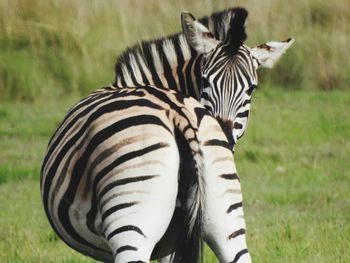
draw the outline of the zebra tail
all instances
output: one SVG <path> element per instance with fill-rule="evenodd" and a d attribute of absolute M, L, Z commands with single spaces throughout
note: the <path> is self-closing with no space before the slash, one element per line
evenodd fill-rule
<path fill-rule="evenodd" d="M 203 171 L 204 171 L 203 156 L 200 147 L 200 143 L 197 138 L 193 138 L 193 133 L 189 132 L 192 136 L 188 136 L 186 132 L 184 133 L 180 132 L 181 134 L 179 135 L 181 143 L 179 149 L 182 149 L 180 153 L 183 159 L 181 167 L 183 167 L 180 172 L 179 192 L 182 193 L 182 200 L 180 199 L 183 204 L 187 203 L 184 218 L 184 230 L 179 239 L 177 245 L 173 258 L 173 262 L 193 263 L 202 262 L 203 238 L 203 206 L 205 203 Z M 189 204 L 188 200 L 193 200 Z"/>

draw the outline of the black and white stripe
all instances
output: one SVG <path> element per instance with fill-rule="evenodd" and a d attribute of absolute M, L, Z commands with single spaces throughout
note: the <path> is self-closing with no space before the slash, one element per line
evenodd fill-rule
<path fill-rule="evenodd" d="M 69 246 L 95 259 L 107 262 L 148 262 L 150 258 L 163 258 L 160 262 L 197 262 L 202 238 L 206 241 L 222 262 L 251 262 L 245 240 L 245 226 L 242 207 L 242 195 L 232 153 L 232 147 L 245 130 L 249 113 L 252 92 L 257 84 L 256 69 L 261 66 L 271 67 L 292 43 L 292 39 L 282 42 L 270 42 L 251 49 L 242 43 L 245 39 L 244 22 L 247 15 L 245 10 L 237 8 L 218 13 L 197 22 L 189 12 L 181 14 L 184 33 L 155 41 L 145 42 L 121 55 L 116 65 L 116 79 L 113 86 L 98 90 L 80 101 L 69 112 L 50 140 L 41 173 L 41 189 L 45 210 L 51 224 L 57 233 Z M 205 108 L 194 99 L 183 97 L 188 95 L 201 101 Z"/>
<path fill-rule="evenodd" d="M 212 115 L 218 117 L 230 141 L 233 146 L 244 133 L 247 127 L 252 95 L 258 84 L 257 69 L 264 67 L 271 68 L 278 61 L 281 56 L 292 44 L 295 40 L 290 38 L 281 42 L 268 42 L 251 48 L 243 44 L 246 38 L 245 27 L 245 21 L 248 13 L 244 8 L 231 8 L 197 20 L 188 12 L 182 12 L 182 21 L 183 33 L 175 34 L 171 36 L 151 41 L 145 41 L 129 49 L 120 55 L 115 65 L 115 78 L 114 87 L 134 87 L 146 85 L 152 85 L 178 91 L 183 94 L 193 97 L 200 101 Z"/>
<path fill-rule="evenodd" d="M 134 87 L 145 85 L 153 85 L 179 91 L 180 93 L 191 96 L 202 101 L 212 114 L 221 118 L 231 131 L 229 135 L 230 140 L 234 142 L 243 135 L 248 119 L 252 92 L 257 85 L 256 67 L 253 66 L 253 59 L 249 53 L 249 49 L 242 45 L 243 40 L 238 44 L 241 46 L 238 52 L 222 53 L 220 48 L 208 56 L 192 45 L 185 32 L 157 40 L 144 42 L 129 49 L 119 56 L 115 66 L 116 76 L 114 86 L 119 87 Z M 198 20 L 204 26 L 209 30 L 206 37 L 211 36 L 218 40 L 226 43 L 227 39 L 234 39 L 229 35 L 233 32 L 237 38 L 237 28 L 245 25 L 233 24 L 236 16 L 244 22 L 245 10 L 238 8 L 232 8 Z M 219 80 L 216 72 L 225 70 L 228 74 L 221 74 Z M 210 64 L 210 70 L 205 66 Z M 206 81 L 212 79 L 214 83 Z M 214 85 L 207 86 L 208 82 Z M 212 66 L 215 61 L 215 67 Z"/>
<path fill-rule="evenodd" d="M 175 92 L 154 87 L 146 87 L 118 89 L 111 87 L 98 90 L 76 104 L 69 112 L 52 137 L 42 166 L 41 181 L 41 188 L 45 211 L 54 230 L 67 244 L 76 250 L 97 260 L 108 262 L 149 262 L 151 257 L 156 258 L 175 253 L 176 262 L 197 262 L 201 239 L 206 240 L 223 262 L 235 260 L 246 249 L 245 232 L 240 185 L 229 144 L 217 121 L 194 99 L 186 98 Z M 181 224 L 171 223 L 177 215 Z M 175 214 L 176 203 L 181 203 L 181 207 L 177 208 Z M 248 258 L 250 254 L 246 254 L 243 258 Z M 169 244 L 169 239 L 175 242 Z"/>

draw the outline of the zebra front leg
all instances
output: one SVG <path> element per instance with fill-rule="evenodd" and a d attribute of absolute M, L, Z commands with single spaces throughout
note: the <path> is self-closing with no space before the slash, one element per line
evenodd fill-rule
<path fill-rule="evenodd" d="M 205 194 L 206 192 L 206 207 L 204 221 L 205 240 L 217 256 L 221 263 L 252 262 L 246 245 L 245 230 L 245 223 L 242 204 L 242 196 L 240 182 L 236 169 L 232 153 L 228 150 L 215 151 L 210 159 L 210 163 L 206 163 L 208 170 L 205 177 L 206 185 Z"/>
<path fill-rule="evenodd" d="M 109 179 L 102 183 L 99 193 L 100 206 L 103 231 L 113 254 L 115 263 L 136 263 L 149 262 L 153 250 L 155 245 L 161 238 L 167 229 L 175 208 L 177 191 L 178 153 L 176 147 L 168 147 L 157 150 L 157 154 L 149 154 L 136 162 L 134 166 L 126 169 L 122 166 L 120 167 L 121 173 L 110 174 Z M 158 160 L 165 160 L 164 156 L 172 162 L 161 162 Z"/>

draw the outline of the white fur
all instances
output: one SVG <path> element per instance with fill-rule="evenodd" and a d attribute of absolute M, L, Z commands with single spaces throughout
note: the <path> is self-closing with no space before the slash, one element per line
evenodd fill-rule
<path fill-rule="evenodd" d="M 179 40 L 181 51 L 183 55 L 185 61 L 186 61 L 190 60 L 191 56 L 190 46 L 189 46 L 187 41 L 186 40 L 185 35 L 180 34 L 182 35 L 179 36 Z"/>
<path fill-rule="evenodd" d="M 250 49 L 252 56 L 256 58 L 259 62 L 261 67 L 268 68 L 272 68 L 280 58 L 285 51 L 293 44 L 295 40 L 293 39 L 289 39 L 289 40 L 281 42 L 275 41 L 268 42 L 266 43 Z"/>
<path fill-rule="evenodd" d="M 147 79 L 149 80 L 152 79 L 152 76 L 147 66 L 146 65 L 144 60 L 140 53 L 141 52 L 137 52 L 137 56 L 140 63 L 142 69 L 145 74 Z"/>
<path fill-rule="evenodd" d="M 164 40 L 164 42 L 162 44 L 163 49 L 169 63 L 171 68 L 175 68 L 176 67 L 178 63 L 176 54 L 174 46 L 171 40 Z"/>
<path fill-rule="evenodd" d="M 159 55 L 159 51 L 158 53 L 157 48 L 155 44 L 151 44 L 151 49 L 154 65 L 156 69 L 156 71 L 160 74 L 164 72 L 164 69 L 161 61 Z"/>
<path fill-rule="evenodd" d="M 155 44 L 152 44 L 151 46 L 151 50 L 154 64 L 156 71 L 159 75 L 161 82 L 162 80 L 162 85 L 165 86 L 164 83 L 165 83 L 164 76 L 163 77 L 164 70 L 163 65 L 159 56 L 159 51 L 158 53 L 157 48 Z"/>
<path fill-rule="evenodd" d="M 142 80 L 142 76 L 140 71 L 139 68 L 138 63 L 137 65 L 136 59 L 134 54 L 130 54 L 129 59 L 130 57 L 130 65 L 132 69 L 132 71 L 137 81 L 138 80 Z M 141 81 L 140 81 L 141 83 L 143 82 Z"/>
<path fill-rule="evenodd" d="M 123 75 L 127 86 L 131 87 L 135 85 L 134 84 L 132 80 L 128 70 L 125 64 L 124 66 L 123 64 L 122 69 Z"/>

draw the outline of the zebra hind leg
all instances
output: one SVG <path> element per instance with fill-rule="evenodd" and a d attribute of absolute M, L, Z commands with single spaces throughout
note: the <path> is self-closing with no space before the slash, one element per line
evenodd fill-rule
<path fill-rule="evenodd" d="M 120 168 L 122 172 L 117 174 L 107 175 L 108 179 L 102 183 L 99 193 L 100 206 L 103 229 L 106 238 L 113 253 L 115 263 L 136 263 L 149 262 L 154 247 L 164 234 L 171 220 L 175 208 L 177 191 L 177 177 L 179 161 L 177 149 L 175 143 L 173 147 L 169 146 L 158 150 L 154 153 L 143 156 L 142 160 L 138 159 L 138 164 L 135 164 L 135 168 L 124 169 Z M 167 162 L 161 162 L 158 160 L 167 160 Z"/>

